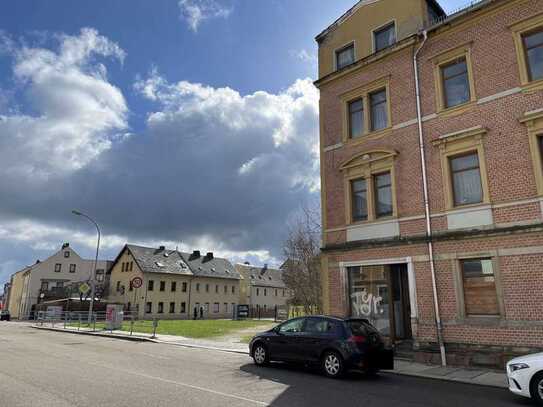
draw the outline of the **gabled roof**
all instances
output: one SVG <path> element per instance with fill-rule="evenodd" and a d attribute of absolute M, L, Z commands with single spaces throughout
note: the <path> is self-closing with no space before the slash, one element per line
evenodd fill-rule
<path fill-rule="evenodd" d="M 355 5 L 348 10 L 330 25 L 314 38 L 318 42 L 325 36 L 336 28 L 349 18 L 359 9 L 364 6 L 375 3 L 382 0 L 359 0 Z M 425 0 L 439 15 L 446 16 L 445 12 L 437 0 Z"/>
<path fill-rule="evenodd" d="M 178 251 L 158 248 L 153 248 L 127 244 L 125 248 L 130 251 L 140 269 L 145 273 L 158 273 L 167 274 L 192 275 L 191 270 L 182 256 Z M 124 248 L 115 260 L 115 264 L 117 262 L 120 256 L 124 252 Z"/>
<path fill-rule="evenodd" d="M 283 280 L 283 271 L 279 269 L 274 269 L 266 267 L 258 267 L 245 264 L 236 264 L 236 269 L 251 286 L 261 286 L 277 288 L 286 288 L 285 284 Z"/>
<path fill-rule="evenodd" d="M 227 259 L 214 257 L 215 256 L 210 257 L 207 255 L 199 255 L 197 258 L 194 254 L 182 253 L 181 254 L 191 269 L 193 274 L 198 277 L 207 277 L 239 280 L 241 277 L 232 264 Z"/>

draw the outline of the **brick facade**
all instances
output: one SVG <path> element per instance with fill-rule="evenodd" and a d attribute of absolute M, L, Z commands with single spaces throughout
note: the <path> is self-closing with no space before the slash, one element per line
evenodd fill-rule
<path fill-rule="evenodd" d="M 538 190 L 537 173 L 530 146 L 528 126 L 518 120 L 543 107 L 543 92 L 532 87 L 528 89 L 521 84 L 517 55 L 511 26 L 543 13 L 543 2 L 537 0 L 511 1 L 496 0 L 429 31 L 427 40 L 418 57 L 423 123 L 434 246 L 437 289 L 445 344 L 451 364 L 477 364 L 502 365 L 510 355 L 534 349 L 543 349 L 543 198 Z M 413 57 L 422 40 L 419 35 L 399 41 L 394 50 L 368 59 L 338 77 L 322 78 L 316 82 L 321 92 L 321 147 L 324 241 L 323 254 L 326 258 L 323 282 L 326 286 L 325 308 L 329 314 L 348 315 L 350 310 L 345 264 L 380 262 L 390 259 L 408 259 L 414 276 L 416 311 L 412 310 L 411 324 L 414 348 L 422 350 L 418 358 L 435 361 L 436 328 L 424 212 L 423 186 L 419 152 Z M 393 220 L 399 223 L 399 236 L 381 239 L 348 240 L 348 231 L 360 226 L 346 222 L 346 203 L 345 178 L 340 166 L 361 153 L 376 151 L 397 151 L 394 161 L 397 215 Z M 451 215 L 462 212 L 462 208 L 448 208 L 442 154 L 438 142 L 444 136 L 474 128 L 485 129 L 481 139 L 488 184 L 488 201 L 477 206 L 491 215 L 491 222 L 482 226 L 451 229 Z M 391 119 L 391 128 L 374 137 L 370 134 L 353 143 L 343 141 L 342 94 L 387 76 L 389 83 Z M 456 111 L 439 113 L 436 104 L 435 60 L 442 52 L 468 46 L 470 52 L 475 101 Z M 466 317 L 458 267 L 459 258 L 478 256 L 494 260 L 497 292 L 502 308 L 499 317 Z"/>

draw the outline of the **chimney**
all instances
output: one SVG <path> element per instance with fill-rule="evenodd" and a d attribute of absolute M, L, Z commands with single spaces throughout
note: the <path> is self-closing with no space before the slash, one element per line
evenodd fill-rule
<path fill-rule="evenodd" d="M 194 260 L 199 258 L 200 256 L 200 251 L 198 250 L 194 250 L 192 254 L 190 255 L 189 260 Z"/>
<path fill-rule="evenodd" d="M 214 256 L 212 252 L 207 252 L 206 257 L 205 255 L 204 261 L 208 261 L 212 260 Z"/>
<path fill-rule="evenodd" d="M 165 251 L 165 246 L 159 246 L 159 251 Z"/>
<path fill-rule="evenodd" d="M 245 261 L 244 264 L 246 265 L 250 265 L 250 262 L 249 261 Z"/>
<path fill-rule="evenodd" d="M 63 243 L 62 248 L 63 249 L 67 248 L 68 246 L 69 248 L 69 243 L 67 242 L 65 243 Z"/>

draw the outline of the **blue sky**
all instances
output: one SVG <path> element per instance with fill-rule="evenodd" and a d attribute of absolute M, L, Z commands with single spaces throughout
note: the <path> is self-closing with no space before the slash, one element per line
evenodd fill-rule
<path fill-rule="evenodd" d="M 70 215 L 70 208 L 77 207 L 94 215 L 104 229 L 103 256 L 113 257 L 124 242 L 177 245 L 184 250 L 200 249 L 217 252 L 236 261 L 247 259 L 254 263 L 280 263 L 284 225 L 302 205 L 318 203 L 318 94 L 312 85 L 317 70 L 315 35 L 354 4 L 353 0 L 139 0 L 54 1 L 20 0 L 0 4 L 0 161 L 3 176 L 0 183 L 0 285 L 16 270 L 50 254 L 66 240 L 85 257 L 93 255 L 93 228 Z M 463 1 L 441 1 L 447 11 L 462 5 Z"/>

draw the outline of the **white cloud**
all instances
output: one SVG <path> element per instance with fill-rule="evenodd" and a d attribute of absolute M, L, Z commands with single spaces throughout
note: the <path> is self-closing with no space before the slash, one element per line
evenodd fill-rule
<path fill-rule="evenodd" d="M 317 63 L 317 58 L 316 54 L 310 52 L 305 49 L 300 49 L 302 50 L 292 50 L 290 51 L 290 55 L 300 61 L 311 64 L 312 65 L 316 65 Z"/>
<path fill-rule="evenodd" d="M 91 29 L 82 29 L 78 36 L 61 35 L 58 50 L 17 46 L 10 40 L 9 53 L 14 58 L 13 75 L 25 92 L 30 113 L 7 114 L 0 117 L 0 159 L 5 175 L 43 178 L 67 173 L 82 168 L 104 151 L 110 148 L 112 139 L 115 135 L 128 127 L 126 118 L 128 110 L 124 97 L 119 89 L 108 82 L 106 66 L 95 61 L 95 57 L 115 58 L 122 62 L 126 54 L 119 46 Z"/>
<path fill-rule="evenodd" d="M 214 18 L 226 18 L 231 14 L 232 10 L 229 8 L 223 6 L 218 2 L 214 0 L 180 0 L 178 4 L 181 11 L 181 16 L 187 23 L 193 32 L 197 32 L 200 25 L 203 21 Z"/>

